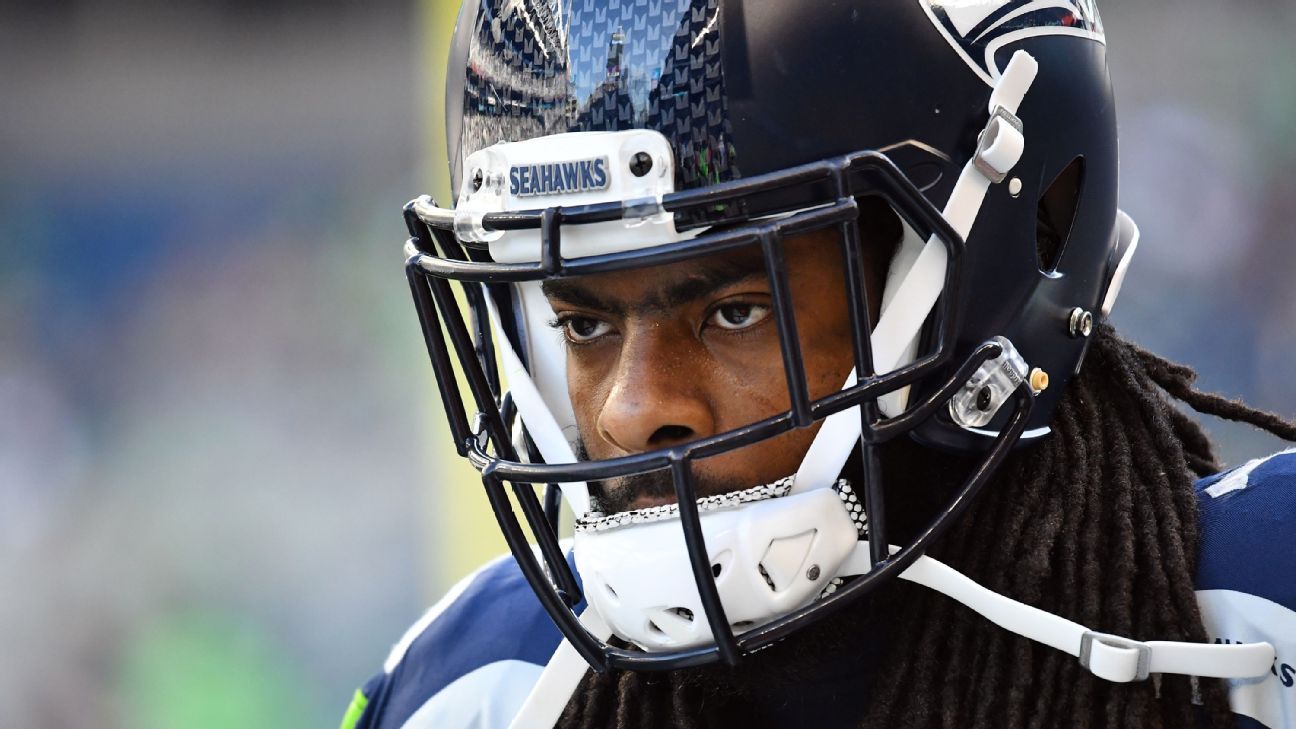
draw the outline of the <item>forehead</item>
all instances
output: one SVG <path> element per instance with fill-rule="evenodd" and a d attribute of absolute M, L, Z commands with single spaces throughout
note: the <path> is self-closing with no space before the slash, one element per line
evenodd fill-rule
<path fill-rule="evenodd" d="M 550 280 L 542 284 L 543 291 L 550 300 L 609 311 L 662 310 L 726 292 L 726 288 L 739 284 L 763 288 L 768 287 L 768 271 L 761 248 L 754 245 L 687 260 L 614 272 Z M 839 236 L 833 231 L 818 231 L 790 238 L 782 242 L 788 275 L 803 276 L 807 273 L 837 267 L 840 257 L 837 243 Z"/>
<path fill-rule="evenodd" d="M 766 267 L 760 249 L 751 247 L 678 262 L 614 272 L 552 280 L 542 283 L 542 290 L 551 301 L 558 301 L 607 311 L 662 310 L 677 307 L 708 296 L 736 283 L 764 283 L 767 279 Z"/>

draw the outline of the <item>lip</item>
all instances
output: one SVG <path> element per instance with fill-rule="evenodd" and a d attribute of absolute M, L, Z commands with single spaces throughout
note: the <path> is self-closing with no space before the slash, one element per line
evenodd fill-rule
<path fill-rule="evenodd" d="M 668 505 L 676 503 L 676 498 L 673 496 L 666 497 L 638 496 L 627 505 L 628 510 L 633 511 L 641 509 Z"/>

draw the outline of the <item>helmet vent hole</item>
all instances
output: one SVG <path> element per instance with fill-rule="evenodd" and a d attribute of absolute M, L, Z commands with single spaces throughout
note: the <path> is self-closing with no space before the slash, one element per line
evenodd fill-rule
<path fill-rule="evenodd" d="M 731 626 L 735 631 L 740 631 L 748 629 L 754 626 L 754 621 L 748 620 L 734 622 Z"/>
<path fill-rule="evenodd" d="M 692 622 L 694 619 L 694 612 L 688 608 L 682 607 L 668 608 L 668 612 L 672 613 L 678 616 L 688 622 Z"/>
<path fill-rule="evenodd" d="M 613 600 L 617 600 L 619 597 L 617 593 L 611 585 L 605 583 L 604 588 L 607 593 Z"/>
<path fill-rule="evenodd" d="M 714 563 L 711 567 L 713 578 L 717 578 L 721 575 L 722 569 L 721 565 L 718 563 Z"/>
<path fill-rule="evenodd" d="M 1036 246 L 1038 268 L 1043 274 L 1055 275 L 1072 231 L 1082 191 L 1084 164 L 1083 157 L 1076 157 L 1056 177 L 1041 196 L 1037 207 Z"/>
<path fill-rule="evenodd" d="M 651 633 L 658 635 L 664 636 L 665 632 L 653 621 L 648 621 L 648 628 Z"/>

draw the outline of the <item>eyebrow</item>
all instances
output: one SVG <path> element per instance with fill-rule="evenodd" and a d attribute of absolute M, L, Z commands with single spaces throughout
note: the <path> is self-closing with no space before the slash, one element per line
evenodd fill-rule
<path fill-rule="evenodd" d="M 578 277 L 548 280 L 542 283 L 541 288 L 546 297 L 574 305 L 619 316 L 630 314 L 658 313 L 678 307 L 713 293 L 722 288 L 759 275 L 763 279 L 767 276 L 763 258 L 757 255 L 731 258 L 691 271 L 681 279 L 634 301 L 602 296 L 596 293 Z"/>

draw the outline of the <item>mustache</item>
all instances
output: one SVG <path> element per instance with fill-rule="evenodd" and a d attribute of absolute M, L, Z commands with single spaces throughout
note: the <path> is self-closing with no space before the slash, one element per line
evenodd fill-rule
<path fill-rule="evenodd" d="M 657 499 L 673 499 L 676 495 L 674 479 L 669 469 L 648 472 L 588 482 L 592 509 L 607 515 L 629 511 L 631 503 L 642 496 Z M 695 472 L 693 480 L 695 498 L 737 491 L 757 485 Z M 591 461 L 583 440 L 576 443 L 576 455 L 580 461 Z"/>

